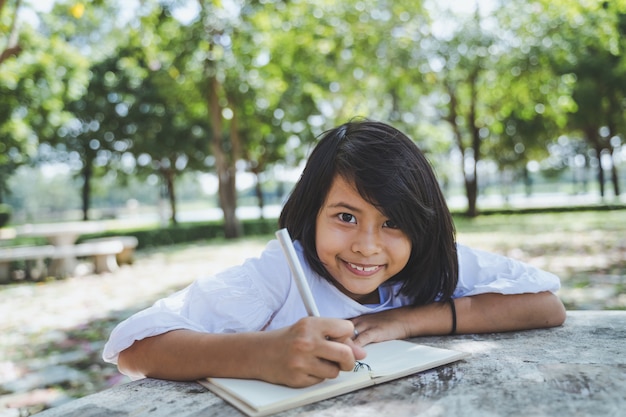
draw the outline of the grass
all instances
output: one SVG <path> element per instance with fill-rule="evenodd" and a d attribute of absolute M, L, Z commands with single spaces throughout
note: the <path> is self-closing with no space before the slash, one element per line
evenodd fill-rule
<path fill-rule="evenodd" d="M 626 285 L 626 210 L 615 210 L 611 211 L 592 211 L 481 216 L 475 219 L 455 218 L 458 241 L 471 246 L 517 258 L 560 275 L 562 283 L 561 297 L 569 309 L 626 309 L 626 294 L 623 289 Z"/>
<path fill-rule="evenodd" d="M 455 217 L 455 222 L 458 231 L 463 233 L 482 232 L 493 232 L 514 233 L 523 235 L 528 233 L 543 232 L 574 232 L 599 230 L 620 231 L 626 231 L 626 210 L 617 210 L 595 211 L 580 211 L 522 214 L 497 214 L 479 217 L 472 219 L 465 217 Z"/>

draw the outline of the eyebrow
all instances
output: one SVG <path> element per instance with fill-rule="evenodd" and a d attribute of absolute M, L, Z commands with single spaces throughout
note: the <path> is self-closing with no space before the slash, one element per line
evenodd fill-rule
<path fill-rule="evenodd" d="M 347 209 L 351 211 L 358 212 L 362 212 L 362 210 L 356 207 L 344 202 L 337 202 L 339 203 L 331 204 L 327 207 L 332 208 L 343 208 Z"/>

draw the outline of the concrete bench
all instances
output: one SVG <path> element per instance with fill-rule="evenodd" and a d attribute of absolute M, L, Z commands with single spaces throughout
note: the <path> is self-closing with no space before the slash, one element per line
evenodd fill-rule
<path fill-rule="evenodd" d="M 117 241 L 122 242 L 123 246 L 123 250 L 116 255 L 118 265 L 127 264 L 132 264 L 134 260 L 134 252 L 138 244 L 138 239 L 134 236 L 113 236 L 111 237 L 88 239 L 83 242 L 85 243 Z"/>
<path fill-rule="evenodd" d="M 77 262 L 75 258 L 84 257 L 89 257 L 93 258 L 96 273 L 109 272 L 115 271 L 118 267 L 116 256 L 124 250 L 124 244 L 118 240 L 110 240 L 99 242 L 87 242 L 74 245 L 58 246 L 49 245 L 39 246 L 9 247 L 0 248 L 0 282 L 8 282 L 10 278 L 10 267 L 12 262 L 34 260 L 42 267 L 45 259 L 51 259 L 52 261 L 48 269 L 49 275 L 60 277 L 73 274 Z"/>
<path fill-rule="evenodd" d="M 108 241 L 96 242 L 86 242 L 77 244 L 70 246 L 56 246 L 51 267 L 51 272 L 56 276 L 68 275 L 72 273 L 76 265 L 68 260 L 83 257 L 89 257 L 93 258 L 96 273 L 112 272 L 120 268 L 117 262 L 116 255 L 124 251 L 124 246 L 121 241 L 113 240 Z"/>
<path fill-rule="evenodd" d="M 43 264 L 44 259 L 50 258 L 54 257 L 55 251 L 55 247 L 51 245 L 47 245 L 43 246 L 13 247 L 4 247 L 0 248 L 0 282 L 8 282 L 10 278 L 10 267 L 12 262 L 21 260 L 28 261 L 36 261 L 39 265 Z"/>

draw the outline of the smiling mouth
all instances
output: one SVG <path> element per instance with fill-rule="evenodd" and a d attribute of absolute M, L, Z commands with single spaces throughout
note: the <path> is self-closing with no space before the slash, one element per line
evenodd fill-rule
<path fill-rule="evenodd" d="M 371 273 L 369 272 L 374 272 L 380 269 L 381 267 L 380 265 L 370 266 L 364 266 L 355 264 L 348 262 L 346 262 L 349 267 L 360 272 Z"/>

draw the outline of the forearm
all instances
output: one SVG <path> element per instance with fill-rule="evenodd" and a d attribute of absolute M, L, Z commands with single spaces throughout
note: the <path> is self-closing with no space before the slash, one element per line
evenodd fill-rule
<path fill-rule="evenodd" d="M 490 293 L 467 297 L 458 298 L 454 300 L 456 313 L 456 334 L 500 332 L 552 327 L 560 325 L 565 321 L 565 309 L 557 296 L 549 292 L 508 295 Z M 452 329 L 452 312 L 450 306 L 447 302 L 417 308 L 412 312 L 415 314 L 411 331 L 411 335 L 435 335 L 448 334 Z"/>
<path fill-rule="evenodd" d="M 275 383 L 301 387 L 308 386 L 328 378 L 335 378 L 341 370 L 353 369 L 355 359 L 363 359 L 367 353 L 353 342 L 354 328 L 350 321 L 330 318 L 306 317 L 291 325 L 277 330 L 228 334 L 201 333 L 188 330 L 177 330 L 138 341 L 119 354 L 118 367 L 123 373 L 136 378 L 147 376 L 161 379 L 178 380 L 195 380 L 206 377 L 220 377 L 260 379 Z"/>
<path fill-rule="evenodd" d="M 558 326 L 565 321 L 565 310 L 560 300 L 549 291 L 535 294 L 504 295 L 492 293 L 454 299 L 456 314 L 456 333 L 483 333 L 511 331 Z M 453 326 L 452 310 L 449 302 L 445 301 L 417 307 L 403 307 L 353 318 L 352 320 L 359 333 L 357 342 L 362 346 L 375 342 L 421 336 L 446 335 L 451 333 Z"/>
<path fill-rule="evenodd" d="M 561 325 L 565 320 L 565 308 L 557 296 L 550 292 L 544 292 L 535 294 L 502 295 L 498 294 L 486 294 L 460 299 L 457 309 L 458 333 L 479 333 L 511 331 L 553 327 Z"/>
<path fill-rule="evenodd" d="M 130 347 L 120 353 L 118 363 L 119 370 L 132 377 L 151 377 L 172 380 L 194 380 L 209 376 L 219 377 L 224 376 L 244 378 L 257 378 L 258 363 L 263 363 L 255 360 L 255 351 L 261 351 L 260 346 L 263 342 L 261 333 L 227 334 L 215 334 L 201 333 L 188 330 L 176 330 L 167 333 L 137 341 Z"/>

